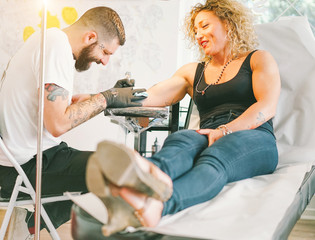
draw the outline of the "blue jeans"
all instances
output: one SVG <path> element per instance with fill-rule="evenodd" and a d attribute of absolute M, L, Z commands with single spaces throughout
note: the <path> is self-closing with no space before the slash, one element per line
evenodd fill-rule
<path fill-rule="evenodd" d="M 173 214 L 186 208 L 209 200 L 215 197 L 227 183 L 253 177 L 258 175 L 269 174 L 275 170 L 278 162 L 278 155 L 275 138 L 269 125 L 265 124 L 253 130 L 246 130 L 235 132 L 221 138 L 209 147 L 207 137 L 199 134 L 193 130 L 182 130 L 169 135 L 165 141 L 162 149 L 149 159 L 163 171 L 170 176 L 173 181 L 173 196 L 165 203 L 162 215 Z"/>

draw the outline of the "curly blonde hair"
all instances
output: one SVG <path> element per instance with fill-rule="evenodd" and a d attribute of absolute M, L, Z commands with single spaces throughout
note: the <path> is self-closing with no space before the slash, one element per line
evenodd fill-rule
<path fill-rule="evenodd" d="M 240 3 L 235 0 L 208 0 L 203 4 L 199 3 L 194 6 L 190 12 L 186 15 L 185 20 L 185 29 L 186 37 L 190 40 L 191 44 L 199 47 L 200 57 L 200 61 L 210 61 L 212 58 L 212 56 L 206 56 L 203 51 L 201 47 L 197 44 L 195 36 L 194 24 L 196 16 L 202 11 L 210 11 L 214 13 L 220 20 L 227 24 L 228 31 L 227 34 L 230 46 L 231 55 L 234 60 L 238 55 L 255 49 L 258 45 L 257 37 L 254 29 L 253 22 L 253 17 L 250 10 Z"/>

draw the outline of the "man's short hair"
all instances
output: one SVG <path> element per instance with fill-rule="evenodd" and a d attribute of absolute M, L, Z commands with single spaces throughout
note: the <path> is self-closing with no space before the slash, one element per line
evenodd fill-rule
<path fill-rule="evenodd" d="M 107 41 L 109 41 L 117 37 L 120 45 L 124 45 L 125 41 L 126 41 L 125 36 L 125 32 L 123 24 L 117 12 L 110 8 L 106 7 L 96 7 L 91 9 L 90 9 L 83 14 L 77 22 L 79 24 L 94 31 L 98 34 L 98 38 Z"/>

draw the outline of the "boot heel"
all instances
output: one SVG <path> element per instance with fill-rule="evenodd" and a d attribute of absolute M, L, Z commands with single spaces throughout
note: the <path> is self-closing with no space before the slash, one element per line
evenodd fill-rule
<path fill-rule="evenodd" d="M 95 154 L 92 154 L 88 161 L 86 171 L 86 182 L 88 190 L 101 198 L 106 197 L 110 195 L 110 190 L 104 177 L 102 173 Z"/>
<path fill-rule="evenodd" d="M 140 222 L 137 218 L 134 213 L 134 209 L 120 197 L 109 197 L 102 199 L 108 210 L 108 216 L 109 214 L 108 223 L 102 227 L 102 232 L 104 236 L 109 236 L 117 232 L 124 230 L 129 226 L 138 227 L 142 226 Z"/>
<path fill-rule="evenodd" d="M 109 181 L 120 187 L 128 187 L 138 191 L 152 197 L 162 201 L 165 201 L 169 199 L 172 193 L 172 188 L 164 182 L 159 179 L 151 172 L 152 168 L 157 168 L 156 166 L 150 163 L 150 172 L 146 172 L 141 169 L 137 162 L 137 157 L 138 157 L 134 151 L 121 144 L 114 143 L 109 141 L 104 141 L 99 143 L 97 149 L 95 157 L 97 160 L 102 172 L 106 177 Z"/>

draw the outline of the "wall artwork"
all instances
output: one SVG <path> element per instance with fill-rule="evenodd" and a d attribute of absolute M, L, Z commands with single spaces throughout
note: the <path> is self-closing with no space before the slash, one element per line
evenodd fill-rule
<path fill-rule="evenodd" d="M 178 10 L 179 1 L 137 0 L 119 0 L 115 1 L 105 0 L 70 0 L 66 1 L 58 0 L 48 0 L 47 27 L 65 28 L 77 20 L 87 9 L 98 6 L 105 6 L 113 8 L 120 15 L 125 27 L 127 40 L 124 46 L 120 48 L 110 60 L 108 66 L 93 65 L 91 69 L 82 73 L 76 73 L 76 79 L 74 89 L 74 93 L 85 92 L 97 92 L 112 87 L 116 80 L 123 78 L 126 71 L 131 71 L 132 77 L 136 79 L 136 86 L 148 88 L 157 82 L 168 78 L 176 69 L 176 63 L 178 24 Z M 0 2 L 0 20 L 1 22 L 0 33 L 2 37 L 0 40 L 0 73 L 4 70 L 8 61 L 24 42 L 27 41 L 28 37 L 36 31 L 40 31 L 41 23 L 41 7 L 42 1 L 38 0 L 6 0 Z"/>

